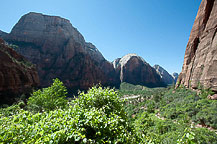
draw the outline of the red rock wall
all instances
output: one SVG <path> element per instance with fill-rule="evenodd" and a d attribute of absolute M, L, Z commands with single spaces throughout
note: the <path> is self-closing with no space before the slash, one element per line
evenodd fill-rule
<path fill-rule="evenodd" d="M 96 84 L 100 83 L 104 86 L 119 86 L 119 81 L 115 77 L 115 71 L 111 63 L 106 60 L 94 45 L 90 43 L 86 43 L 83 37 L 78 30 L 73 27 L 69 21 L 65 19 L 60 17 L 44 15 L 39 13 L 29 13 L 24 15 L 13 28 L 10 34 L 4 38 L 5 40 L 11 43 L 15 44 L 20 47 L 15 50 L 36 65 L 40 80 L 40 87 L 48 87 L 52 83 L 52 79 L 59 78 L 65 85 L 68 89 L 75 92 L 79 89 L 82 90 L 86 90 L 92 86 Z"/>
<path fill-rule="evenodd" d="M 181 84 L 182 84 L 187 87 L 192 88 L 198 88 L 199 85 L 201 85 L 205 88 L 210 88 L 215 91 L 217 91 L 217 32 L 217 0 L 202 0 L 201 4 L 198 11 L 190 36 L 189 41 L 187 45 L 185 54 L 183 67 L 179 77 L 177 81 L 177 87 Z"/>
<path fill-rule="evenodd" d="M 162 79 L 161 80 L 160 75 L 157 74 L 156 70 L 149 65 L 144 59 L 140 57 L 135 54 L 128 54 L 126 55 L 120 59 L 118 59 L 113 62 L 113 66 L 114 66 L 121 82 L 125 82 L 136 85 L 143 85 L 149 87 L 159 87 L 166 86 Z"/>
<path fill-rule="evenodd" d="M 24 57 L 18 54 L 11 48 L 10 48 L 3 43 L 5 42 L 0 39 L 0 97 L 1 101 L 0 102 L 1 104 L 5 103 L 9 103 L 13 102 L 14 98 L 21 95 L 21 94 L 30 92 L 31 91 L 33 87 L 37 87 L 39 84 L 39 79 L 38 74 L 33 66 L 26 65 L 24 64 L 28 62 L 24 59 Z"/>

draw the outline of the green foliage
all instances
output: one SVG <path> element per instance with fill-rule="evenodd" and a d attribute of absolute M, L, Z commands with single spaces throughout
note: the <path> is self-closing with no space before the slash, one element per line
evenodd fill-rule
<path fill-rule="evenodd" d="M 175 90 L 170 88 L 162 89 L 148 89 L 138 90 L 145 101 L 141 102 L 134 103 L 135 100 L 130 100 L 126 103 L 125 108 L 128 114 L 128 117 L 133 124 L 136 130 L 135 131 L 137 135 L 142 143 L 201 143 L 216 143 L 213 141 L 217 141 L 217 135 L 213 132 L 205 128 L 189 128 L 193 122 L 209 126 L 216 128 L 217 122 L 217 117 L 216 119 L 217 111 L 217 101 L 207 99 L 208 95 L 213 94 L 212 91 L 203 89 L 199 95 L 195 92 L 187 89 L 184 87 L 180 87 Z M 135 94 L 131 85 L 132 90 L 122 89 L 125 95 L 130 95 Z M 206 136 L 204 136 L 203 131 L 206 132 Z M 126 89 L 130 87 L 125 86 Z"/>
<path fill-rule="evenodd" d="M 141 114 L 138 117 L 135 121 L 134 123 L 136 131 L 136 134 L 140 137 L 142 142 L 146 144 L 147 140 L 152 142 L 155 143 L 176 143 L 177 139 L 178 139 L 180 134 L 183 134 L 184 129 L 186 125 L 184 124 L 182 125 L 175 123 L 171 120 L 162 120 L 158 118 L 153 114 L 151 114 L 145 111 Z M 142 140 L 145 139 L 145 141 Z"/>
<path fill-rule="evenodd" d="M 15 50 L 19 48 L 18 46 L 13 44 L 9 44 L 8 46 Z"/>
<path fill-rule="evenodd" d="M 205 128 L 195 128 L 192 122 L 204 124 L 216 128 L 217 121 L 216 117 L 217 113 L 217 102 L 207 99 L 204 95 L 210 93 L 206 90 L 199 95 L 192 91 L 184 88 L 175 89 L 166 88 L 162 89 L 158 88 L 153 89 L 130 85 L 125 84 L 124 88 L 118 92 L 113 89 L 104 88 L 97 86 L 89 89 L 87 93 L 81 92 L 77 98 L 68 103 L 65 98 L 66 90 L 62 83 L 57 79 L 55 79 L 53 85 L 48 88 L 34 92 L 28 103 L 28 109 L 24 110 L 25 103 L 21 101 L 17 104 L 4 108 L 0 108 L 0 143 L 95 143 L 120 143 L 124 143 L 128 144 L 135 143 L 145 144 L 166 143 L 192 144 L 197 143 L 216 143 L 217 139 L 216 133 Z M 121 96 L 139 93 L 141 102 L 136 99 L 123 100 Z"/>
<path fill-rule="evenodd" d="M 161 115 L 167 118 L 172 119 L 176 119 L 183 120 L 186 122 L 193 121 L 197 123 L 204 124 L 208 126 L 210 126 L 214 128 L 217 128 L 217 119 L 216 117 L 217 113 L 216 108 L 217 110 L 217 101 L 215 101 L 207 99 L 207 95 L 212 94 L 212 92 L 211 91 L 203 90 L 199 96 L 194 92 L 190 90 L 184 89 L 179 89 L 174 92 L 173 94 L 172 90 L 168 91 L 164 96 L 162 99 L 161 104 Z"/>
<path fill-rule="evenodd" d="M 206 100 L 201 100 L 197 102 L 197 104 L 196 108 L 199 109 L 198 112 L 195 117 L 194 121 L 198 121 L 199 123 L 204 124 L 208 126 L 210 126 L 217 129 L 217 116 L 216 118 L 217 112 L 217 102 L 215 101 L 204 99 Z"/>
<path fill-rule="evenodd" d="M 55 79 L 54 78 L 53 83 L 50 87 L 40 90 L 33 92 L 32 96 L 29 98 L 28 103 L 28 108 L 33 111 L 37 111 L 42 112 L 40 111 L 46 110 L 44 111 L 53 110 L 58 108 L 62 108 L 66 107 L 67 103 L 66 96 L 67 92 L 66 88 L 63 84 L 59 79 Z"/>
<path fill-rule="evenodd" d="M 21 109 L 19 104 L 21 103 L 18 104 L 15 104 L 9 107 L 3 108 L 0 109 L 0 112 L 1 116 L 11 116 L 15 114 L 19 113 L 19 112 Z"/>
<path fill-rule="evenodd" d="M 121 113 L 122 115 L 126 115 L 125 114 L 123 110 L 123 99 L 122 101 L 118 93 L 118 92 L 113 89 L 106 88 L 104 89 L 101 87 L 93 87 L 85 94 L 84 92 L 80 93 L 78 99 L 77 98 L 74 102 L 84 109 L 90 108 L 94 107 L 99 109 L 101 108 L 105 108 L 106 110 L 106 114 L 115 113 Z"/>
<path fill-rule="evenodd" d="M 85 129 L 87 130 L 83 133 L 89 142 L 91 142 L 90 139 L 91 139 L 93 143 L 132 143 L 136 141 L 136 136 L 134 139 L 133 137 L 132 130 L 134 130 L 130 126 L 127 119 L 127 116 L 124 110 L 123 104 L 123 100 L 121 100 L 117 92 L 113 89 L 106 88 L 104 89 L 101 87 L 92 87 L 86 94 L 84 93 L 80 93 L 78 99 L 77 99 L 71 103 L 73 104 L 76 110 L 81 116 L 79 120 L 80 124 L 77 127 L 77 129 Z"/>
<path fill-rule="evenodd" d="M 215 132 L 211 131 L 206 128 L 195 128 L 197 129 L 193 129 L 192 131 L 195 135 L 194 137 L 194 141 L 196 141 L 196 143 L 205 144 L 213 144 L 217 142 L 217 134 Z"/>
<path fill-rule="evenodd" d="M 10 57 L 13 62 L 19 64 L 17 65 L 21 65 L 25 67 L 30 68 L 34 67 L 34 65 L 29 61 L 23 58 L 19 59 L 16 58 L 11 55 L 10 51 L 9 51 L 5 48 L 4 47 L 0 47 L 1 52 L 2 51 Z M 7 46 L 15 50 L 18 48 L 20 48 L 16 45 L 11 44 Z"/>
<path fill-rule="evenodd" d="M 217 135 L 213 132 L 205 128 L 193 128 L 195 129 L 190 128 L 186 128 L 184 131 L 184 135 L 177 140 L 177 144 L 199 144 L 197 143 L 201 144 L 216 143 L 217 137 Z"/>
<path fill-rule="evenodd" d="M 201 89 L 201 93 L 200 96 L 199 94 L 200 98 L 205 99 L 210 95 L 213 95 L 214 93 L 212 90 L 208 89 Z"/>
<path fill-rule="evenodd" d="M 177 140 L 177 144 L 196 144 L 195 137 L 195 133 L 190 130 L 192 129 L 186 128 L 184 132 L 185 132 L 183 136 L 181 137 L 182 138 Z"/>
<path fill-rule="evenodd" d="M 0 115 L 0 143 L 99 143 L 97 144 L 106 143 L 137 143 L 136 136 L 133 135 L 133 130 L 128 123 L 126 114 L 123 108 L 123 101 L 119 98 L 118 94 L 115 90 L 111 89 L 104 89 L 100 87 L 94 87 L 86 93 L 80 93 L 79 98 L 78 98 L 70 103 L 69 107 L 63 109 L 59 108 L 54 110 L 46 111 L 42 113 L 34 113 L 21 109 L 16 113 L 10 116 Z M 56 83 L 55 82 L 59 83 L 59 81 L 55 80 L 53 87 Z"/>

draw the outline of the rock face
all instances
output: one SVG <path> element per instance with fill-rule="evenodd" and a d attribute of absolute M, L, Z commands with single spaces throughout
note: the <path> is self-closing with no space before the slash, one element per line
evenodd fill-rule
<path fill-rule="evenodd" d="M 10 34 L 4 37 L 7 42 L 12 43 L 18 46 L 17 52 L 21 54 L 37 66 L 37 70 L 39 74 L 41 85 L 42 87 L 46 87 L 50 85 L 53 78 L 59 78 L 69 89 L 73 91 L 78 89 L 85 90 L 94 85 L 100 83 L 104 86 L 119 86 L 119 81 L 115 77 L 115 71 L 111 63 L 107 61 L 93 44 L 85 42 L 84 37 L 80 34 L 78 30 L 71 25 L 70 21 L 60 17 L 44 15 L 39 13 L 35 13 L 31 12 L 23 16 L 19 21 L 13 28 Z"/>
<path fill-rule="evenodd" d="M 36 70 L 33 65 L 29 62 L 22 56 L 18 54 L 12 48 L 8 47 L 2 39 L 0 39 L 0 100 L 1 98 L 0 104 L 7 103 L 12 103 L 16 97 L 24 93 L 29 93 L 32 89 L 33 87 L 37 87 L 39 84 L 39 79 L 38 74 Z"/>
<path fill-rule="evenodd" d="M 194 23 L 187 46 L 185 54 L 183 67 L 176 84 L 177 88 L 181 83 L 187 87 L 196 88 L 200 85 L 201 85 L 205 88 L 210 88 L 214 91 L 217 91 L 217 32 L 217 0 L 202 0 L 201 4 Z"/>
<path fill-rule="evenodd" d="M 165 84 L 167 84 L 167 85 L 175 83 L 174 79 L 165 69 L 158 65 L 154 65 L 153 67 L 160 76 Z"/>
<path fill-rule="evenodd" d="M 178 73 L 174 72 L 172 75 L 173 78 L 175 83 L 176 83 L 179 75 Z"/>
<path fill-rule="evenodd" d="M 4 37 L 8 34 L 0 30 L 0 37 Z"/>
<path fill-rule="evenodd" d="M 113 60 L 113 65 L 116 70 L 116 72 L 119 76 L 121 82 L 125 82 L 137 85 L 142 85 L 150 87 L 154 87 L 165 86 L 165 85 L 160 77 L 155 70 L 155 69 L 150 66 L 144 59 L 140 57 L 135 54 L 128 54 L 121 58 L 121 59 L 119 58 L 114 61 Z"/>

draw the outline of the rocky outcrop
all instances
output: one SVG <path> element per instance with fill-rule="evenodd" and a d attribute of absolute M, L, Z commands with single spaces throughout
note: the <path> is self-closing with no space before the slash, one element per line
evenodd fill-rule
<path fill-rule="evenodd" d="M 0 38 L 4 37 L 8 34 L 0 30 Z"/>
<path fill-rule="evenodd" d="M 176 83 L 179 75 L 178 73 L 174 72 L 172 75 L 173 78 L 175 83 Z"/>
<path fill-rule="evenodd" d="M 106 60 L 105 59 L 103 56 L 95 46 L 96 45 L 91 44 L 93 43 L 87 42 L 89 43 L 85 43 L 85 49 L 91 57 L 92 58 L 97 62 L 99 62 L 99 63 Z"/>
<path fill-rule="evenodd" d="M 12 48 L 8 47 L 2 39 L 0 39 L 0 100 L 1 98 L 0 104 L 8 103 L 12 103 L 16 97 L 20 96 L 21 94 L 25 94 L 29 93 L 32 89 L 33 87 L 37 87 L 39 84 L 39 79 L 38 74 L 35 69 L 33 65 L 29 62 L 22 56 L 18 54 Z"/>
<path fill-rule="evenodd" d="M 116 69 L 119 68 L 117 67 L 121 65 L 119 63 L 121 59 L 121 58 L 119 58 L 115 59 L 112 63 L 114 68 Z"/>
<path fill-rule="evenodd" d="M 9 35 L 5 36 L 4 38 L 8 42 L 16 45 L 20 47 L 15 50 L 24 56 L 33 63 L 36 64 L 40 79 L 41 85 L 42 87 L 46 87 L 50 85 L 53 78 L 58 78 L 71 90 L 85 90 L 94 85 L 100 83 L 104 86 L 119 86 L 119 81 L 115 77 L 115 71 L 111 63 L 107 61 L 93 44 L 85 42 L 84 37 L 80 34 L 78 30 L 72 26 L 69 20 L 60 17 L 44 15 L 39 13 L 32 13 L 32 12 L 23 16 L 19 21 L 14 27 Z"/>
<path fill-rule="evenodd" d="M 129 54 L 127 55 L 126 55 L 120 59 L 120 58 L 113 61 L 113 65 L 116 70 L 117 73 L 121 82 L 125 82 L 137 85 L 142 85 L 150 87 L 154 87 L 165 86 L 165 85 L 160 77 L 155 70 L 155 69 L 150 66 L 144 59 L 140 57 L 135 54 Z"/>
<path fill-rule="evenodd" d="M 194 88 L 198 88 L 199 85 L 201 85 L 205 88 L 210 88 L 214 91 L 217 91 L 217 0 L 202 0 L 201 4 L 198 11 L 190 36 L 187 46 L 185 54 L 183 67 L 181 72 L 177 81 L 177 87 L 181 84 L 182 84 L 187 87 Z"/>
<path fill-rule="evenodd" d="M 167 84 L 167 85 L 175 83 L 174 79 L 165 69 L 158 65 L 154 65 L 153 67 L 160 76 L 165 84 Z"/>

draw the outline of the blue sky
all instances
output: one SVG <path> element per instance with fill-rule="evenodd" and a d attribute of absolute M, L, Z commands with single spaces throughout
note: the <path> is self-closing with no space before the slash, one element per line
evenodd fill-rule
<path fill-rule="evenodd" d="M 98 48 L 107 60 L 112 61 L 117 58 L 129 53 L 135 53 L 142 57 L 151 65 L 158 64 L 165 68 L 170 73 L 177 72 L 181 72 L 185 50 L 188 40 L 201 0 L 36 0 L 5 0 L 1 2 L 0 17 L 1 21 L 0 25 L 0 29 L 6 32 L 10 32 L 12 28 L 17 22 L 21 16 L 29 12 L 37 12 L 50 15 L 55 15 L 63 17 L 70 20 L 73 26 L 77 28 L 85 38 L 86 41 L 91 42 Z"/>

